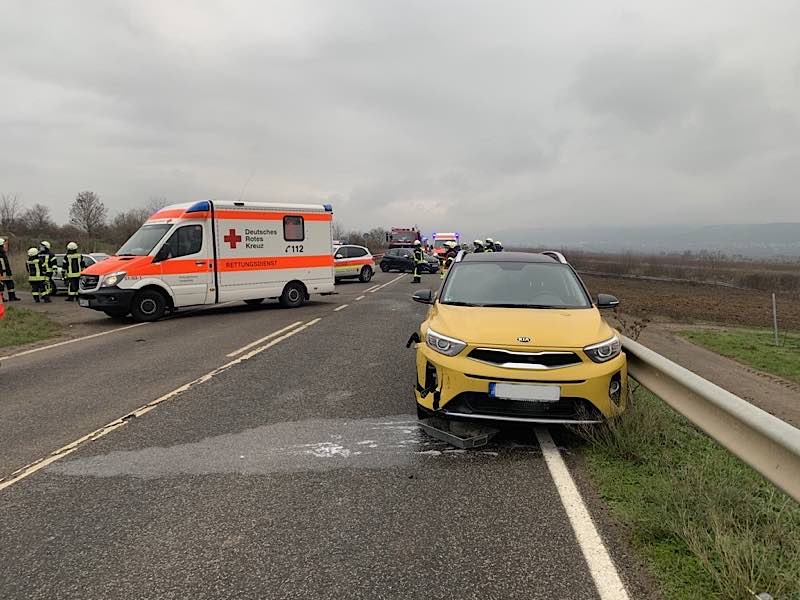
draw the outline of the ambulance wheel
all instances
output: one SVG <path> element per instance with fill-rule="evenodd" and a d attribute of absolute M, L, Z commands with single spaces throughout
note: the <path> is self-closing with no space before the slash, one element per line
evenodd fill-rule
<path fill-rule="evenodd" d="M 152 290 L 141 290 L 134 298 L 131 309 L 131 313 L 136 321 L 156 321 L 164 316 L 167 306 L 164 296 L 159 292 Z"/>
<path fill-rule="evenodd" d="M 263 297 L 258 299 L 248 299 L 244 300 L 245 304 L 252 306 L 260 305 L 264 301 Z"/>
<path fill-rule="evenodd" d="M 366 283 L 370 281 L 373 275 L 373 272 L 371 268 L 365 265 L 361 270 L 359 277 L 359 279 L 362 283 Z"/>
<path fill-rule="evenodd" d="M 279 299 L 281 305 L 285 308 L 296 308 L 302 306 L 306 297 L 306 292 L 304 287 L 299 282 L 290 282 L 285 287 L 282 294 Z"/>

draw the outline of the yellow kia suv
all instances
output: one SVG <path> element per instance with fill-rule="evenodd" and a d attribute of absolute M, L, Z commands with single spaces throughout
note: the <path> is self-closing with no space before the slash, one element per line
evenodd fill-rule
<path fill-rule="evenodd" d="M 418 291 L 412 299 L 431 306 L 424 322 L 408 343 L 416 343 L 416 399 L 419 418 L 431 416 L 541 423 L 597 423 L 624 410 L 627 388 L 627 367 L 619 335 L 605 320 L 599 311 L 619 305 L 615 297 L 600 293 L 594 302 L 580 278 L 559 252 L 531 253 L 504 252 L 498 253 L 459 254 L 437 294 L 430 290 Z"/>

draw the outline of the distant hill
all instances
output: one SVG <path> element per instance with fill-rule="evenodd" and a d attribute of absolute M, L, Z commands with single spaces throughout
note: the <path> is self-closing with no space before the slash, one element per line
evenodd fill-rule
<path fill-rule="evenodd" d="M 603 252 L 616 252 L 629 250 L 637 252 L 677 252 L 689 250 L 695 252 L 702 250 L 721 251 L 727 254 L 751 257 L 800 257 L 800 223 L 770 223 L 766 224 L 742 224 L 691 226 L 598 227 L 513 229 L 496 233 L 495 237 L 501 239 L 506 247 L 517 246 L 551 246 L 555 248 L 567 247 Z"/>

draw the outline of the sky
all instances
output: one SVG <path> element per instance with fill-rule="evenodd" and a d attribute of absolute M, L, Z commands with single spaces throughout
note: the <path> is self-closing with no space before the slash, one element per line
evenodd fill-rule
<path fill-rule="evenodd" d="M 211 198 L 275 202 L 331 202 L 340 223 L 351 229 L 416 225 L 427 229 L 476 231 L 565 226 L 800 222 L 800 2 L 789 0 L 762 2 L 728 0 L 651 2 L 583 1 L 292 0 L 288 1 L 4 0 L 0 8 L 0 193 L 17 194 L 25 204 L 48 204 L 59 221 L 66 220 L 69 204 L 82 189 L 98 192 L 112 214 L 162 196 L 172 203 Z"/>

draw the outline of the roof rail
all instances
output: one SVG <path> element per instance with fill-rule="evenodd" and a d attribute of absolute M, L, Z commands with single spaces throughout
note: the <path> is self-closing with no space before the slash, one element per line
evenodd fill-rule
<path fill-rule="evenodd" d="M 555 251 L 547 250 L 540 253 L 552 258 L 558 262 L 564 264 L 568 264 L 568 262 L 562 253 Z"/>

